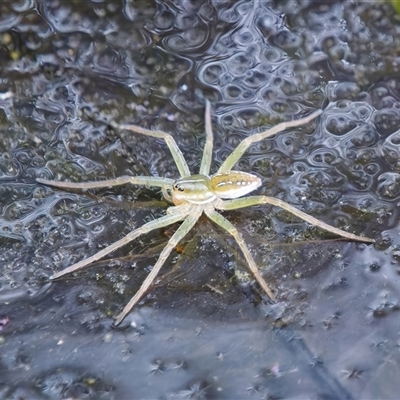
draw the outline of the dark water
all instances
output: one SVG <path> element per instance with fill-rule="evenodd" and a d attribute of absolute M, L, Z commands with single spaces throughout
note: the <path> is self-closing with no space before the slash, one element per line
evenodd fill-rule
<path fill-rule="evenodd" d="M 336 399 L 399 398 L 399 353 L 400 241 L 399 237 L 400 161 L 400 20 L 388 3 L 274 1 L 40 1 L 1 2 L 0 8 L 0 399 Z M 264 181 L 258 193 L 277 197 L 330 224 L 377 239 L 374 245 L 351 243 L 316 229 L 273 207 L 254 207 L 225 214 L 243 233 L 261 270 L 279 296 L 272 305 L 255 284 L 249 284 L 244 261 L 232 239 L 202 219 L 165 265 L 155 286 L 118 329 L 112 326 L 113 318 L 140 286 L 175 227 L 152 232 L 78 274 L 50 284 L 49 276 L 92 254 L 146 222 L 163 215 L 166 205 L 156 189 L 129 186 L 95 190 L 88 194 L 51 189 L 35 183 L 35 177 L 76 181 L 103 180 L 126 174 L 178 177 L 172 158 L 163 141 L 110 129 L 111 121 L 167 131 L 173 135 L 193 172 L 197 172 L 204 142 L 204 98 L 211 100 L 215 143 L 213 172 L 243 138 L 284 120 L 298 119 L 316 109 L 325 108 L 316 122 L 253 145 L 235 168 L 258 174 Z"/>

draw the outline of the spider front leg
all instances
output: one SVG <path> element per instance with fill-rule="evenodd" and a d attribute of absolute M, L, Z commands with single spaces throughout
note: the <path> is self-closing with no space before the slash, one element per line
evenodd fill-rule
<path fill-rule="evenodd" d="M 250 269 L 250 270 L 266 294 L 273 300 L 275 300 L 275 296 L 264 279 L 260 273 L 258 268 L 248 248 L 241 235 L 231 222 L 230 222 L 224 217 L 213 209 L 212 208 L 208 208 L 204 210 L 204 211 L 209 218 L 218 225 L 234 237 L 236 241 L 243 253 Z"/>
<path fill-rule="evenodd" d="M 283 201 L 276 198 L 264 196 L 250 196 L 248 197 L 218 202 L 220 203 L 215 208 L 222 210 L 231 210 L 256 205 L 269 204 L 280 207 L 307 222 L 311 223 L 311 224 L 337 235 L 352 240 L 363 242 L 371 243 L 375 240 L 366 237 L 355 235 L 325 223 L 303 212 Z"/>
<path fill-rule="evenodd" d="M 130 125 L 124 124 L 120 125 L 113 123 L 111 125 L 114 129 L 127 130 L 149 136 L 159 138 L 164 140 L 169 148 L 173 157 L 181 177 L 185 177 L 191 175 L 187 164 L 184 158 L 182 153 L 173 137 L 169 134 L 162 131 L 150 130 L 134 125 Z"/>
<path fill-rule="evenodd" d="M 69 182 L 63 182 L 38 178 L 35 180 L 40 183 L 47 185 L 64 189 L 80 189 L 85 190 L 97 188 L 110 187 L 117 186 L 129 183 L 136 185 L 143 185 L 148 186 L 161 187 L 164 191 L 166 187 L 171 187 L 174 182 L 174 180 L 168 178 L 156 177 L 151 177 L 139 176 L 135 177 L 129 176 L 122 176 L 117 178 L 108 180 L 89 182 L 81 182 L 77 183 Z"/>
<path fill-rule="evenodd" d="M 164 139 L 171 152 L 181 176 L 182 177 L 186 177 L 191 175 L 187 164 L 180 149 L 171 135 L 165 132 L 149 130 L 135 125 L 128 125 L 124 124 L 120 125 L 112 123 L 111 127 L 123 130 L 130 130 L 130 131 L 158 138 Z M 211 119 L 211 106 L 209 101 L 205 99 L 205 122 L 206 140 L 199 173 L 203 175 L 209 175 L 210 167 L 212 159 L 213 137 Z"/>
<path fill-rule="evenodd" d="M 281 132 L 289 128 L 299 127 L 308 123 L 317 117 L 322 114 L 323 110 L 318 110 L 307 116 L 298 120 L 289 121 L 280 123 L 272 128 L 260 133 L 250 136 L 243 140 L 221 165 L 217 173 L 224 173 L 229 172 L 251 144 L 252 144 Z"/>
<path fill-rule="evenodd" d="M 173 203 L 172 198 L 168 192 L 174 182 L 172 179 L 159 177 L 150 177 L 140 176 L 136 177 L 126 176 L 122 176 L 117 178 L 109 180 L 86 182 L 81 182 L 75 183 L 71 182 L 48 180 L 40 178 L 36 179 L 39 183 L 63 189 L 78 189 L 85 190 L 98 188 L 118 186 L 129 183 L 136 185 L 143 185 L 148 186 L 161 187 L 162 192 L 164 197 L 168 202 Z"/>
<path fill-rule="evenodd" d="M 211 118 L 211 109 L 210 102 L 206 99 L 205 116 L 205 123 L 206 139 L 199 173 L 203 175 L 209 176 L 210 168 L 212 160 L 213 140 L 213 136 Z"/>
<path fill-rule="evenodd" d="M 152 284 L 157 276 L 161 268 L 176 245 L 184 238 L 198 220 L 201 214 L 201 209 L 196 210 L 192 210 L 185 220 L 169 240 L 167 244 L 162 251 L 157 261 L 152 270 L 146 278 L 139 289 L 122 311 L 116 318 L 115 325 L 119 325 Z"/>

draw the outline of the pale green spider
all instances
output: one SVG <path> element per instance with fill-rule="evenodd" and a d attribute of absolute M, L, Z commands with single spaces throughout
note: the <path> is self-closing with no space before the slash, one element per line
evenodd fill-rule
<path fill-rule="evenodd" d="M 155 265 L 136 293 L 116 318 L 115 324 L 119 325 L 126 316 L 153 283 L 162 266 L 176 245 L 191 229 L 203 212 L 214 222 L 233 236 L 243 253 L 253 275 L 264 291 L 272 299 L 276 298 L 259 271 L 239 231 L 223 216 L 216 211 L 237 209 L 254 205 L 269 204 L 283 208 L 301 219 L 335 234 L 353 240 L 372 243 L 372 239 L 355 235 L 329 225 L 310 216 L 279 199 L 265 196 L 254 196 L 238 198 L 251 192 L 261 185 L 261 179 L 253 174 L 231 170 L 250 145 L 280 132 L 288 128 L 298 127 L 308 123 L 320 115 L 323 110 L 318 110 L 302 119 L 281 123 L 266 131 L 245 138 L 222 164 L 216 174 L 209 176 L 212 158 L 213 140 L 210 107 L 210 103 L 206 100 L 205 121 L 206 140 L 199 173 L 198 175 L 191 175 L 182 153 L 171 135 L 161 131 L 153 131 L 132 125 L 112 125 L 118 129 L 127 130 L 154 137 L 164 139 L 171 152 L 181 176 L 177 181 L 168 178 L 137 176 L 124 176 L 114 179 L 96 182 L 78 183 L 61 182 L 42 179 L 36 179 L 40 183 L 64 189 L 88 189 L 115 186 L 129 183 L 137 185 L 160 187 L 166 200 L 175 205 L 167 209 L 167 215 L 147 223 L 141 227 L 134 230 L 124 237 L 95 254 L 53 275 L 50 279 L 55 279 L 83 268 L 146 233 L 184 220 L 163 249 Z"/>

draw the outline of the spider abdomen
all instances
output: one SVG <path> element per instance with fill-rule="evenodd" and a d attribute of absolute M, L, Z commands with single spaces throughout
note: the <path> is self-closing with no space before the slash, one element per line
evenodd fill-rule
<path fill-rule="evenodd" d="M 245 172 L 235 171 L 231 171 L 226 173 L 217 173 L 211 177 L 211 187 L 213 191 L 219 198 L 226 199 L 232 199 L 240 197 L 247 194 L 251 192 L 260 186 L 262 182 L 260 178 L 254 175 Z"/>

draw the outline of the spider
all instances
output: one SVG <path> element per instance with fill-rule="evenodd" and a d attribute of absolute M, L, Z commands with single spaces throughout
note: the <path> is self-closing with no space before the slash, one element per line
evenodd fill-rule
<path fill-rule="evenodd" d="M 260 178 L 252 174 L 231 170 L 250 145 L 270 137 L 287 129 L 305 125 L 322 114 L 322 110 L 318 110 L 301 119 L 280 123 L 268 130 L 253 135 L 243 140 L 221 165 L 216 173 L 210 176 L 210 167 L 212 159 L 213 137 L 211 119 L 210 103 L 206 100 L 205 113 L 205 123 L 206 139 L 200 167 L 199 174 L 192 175 L 180 149 L 171 135 L 161 131 L 154 131 L 133 125 L 122 125 L 112 124 L 113 128 L 130 131 L 164 140 L 169 148 L 181 177 L 176 180 L 161 177 L 147 176 L 123 176 L 113 179 L 93 182 L 79 183 L 62 182 L 37 178 L 39 183 L 63 189 L 88 189 L 117 186 L 127 183 L 161 188 L 164 198 L 173 205 L 167 209 L 166 215 L 147 223 L 131 232 L 119 240 L 93 255 L 51 276 L 52 280 L 82 269 L 142 235 L 154 230 L 182 221 L 183 222 L 171 237 L 161 253 L 156 263 L 136 293 L 115 320 L 114 324 L 118 326 L 150 287 L 173 249 L 190 231 L 203 213 L 212 221 L 233 236 L 244 255 L 250 270 L 258 283 L 267 295 L 274 301 L 275 296 L 261 274 L 248 248 L 237 228 L 216 210 L 232 210 L 255 205 L 270 204 L 284 209 L 305 221 L 347 239 L 363 242 L 373 242 L 369 238 L 355 235 L 329 225 L 276 198 L 264 196 L 254 196 L 242 197 L 258 188 L 262 183 Z"/>

